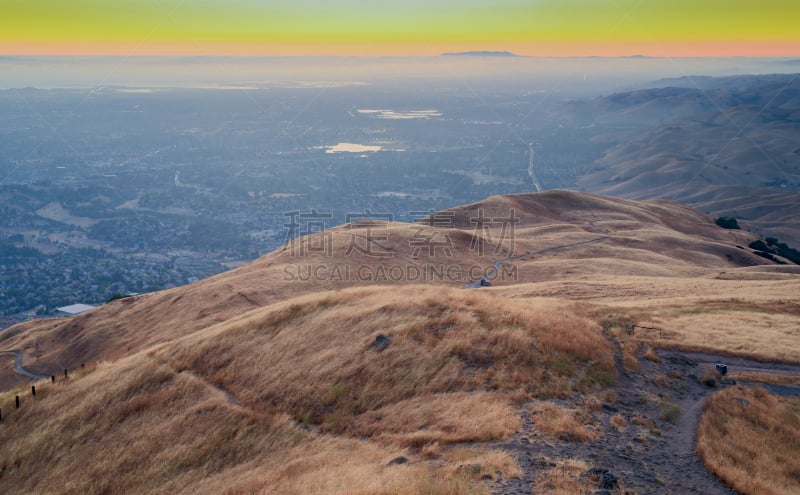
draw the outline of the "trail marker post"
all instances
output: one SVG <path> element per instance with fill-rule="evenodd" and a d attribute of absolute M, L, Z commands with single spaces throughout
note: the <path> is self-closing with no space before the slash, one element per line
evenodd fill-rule
<path fill-rule="evenodd" d="M 632 325 L 628 325 L 628 331 L 629 335 L 635 332 L 635 328 L 639 328 L 645 330 L 649 330 L 658 331 L 659 333 L 659 339 L 663 339 L 663 330 L 660 328 L 653 327 L 649 327 L 638 325 L 634 325 L 630 324 Z"/>

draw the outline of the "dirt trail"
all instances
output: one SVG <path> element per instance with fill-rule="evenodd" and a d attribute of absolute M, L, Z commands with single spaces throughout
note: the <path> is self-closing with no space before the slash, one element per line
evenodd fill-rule
<path fill-rule="evenodd" d="M 694 450 L 698 423 L 707 397 L 720 389 L 702 384 L 699 378 L 705 370 L 714 368 L 715 363 L 726 363 L 730 372 L 760 372 L 800 376 L 800 366 L 764 362 L 719 355 L 661 350 L 657 352 L 661 362 L 655 363 L 640 357 L 642 370 L 638 372 L 625 372 L 618 348 L 617 357 L 618 378 L 614 388 L 618 399 L 612 403 L 604 403 L 602 410 L 591 413 L 596 429 L 601 435 L 599 440 L 589 443 L 571 442 L 545 437 L 537 431 L 525 404 L 520 411 L 523 426 L 511 440 L 497 445 L 513 454 L 518 460 L 524 474 L 522 480 L 500 480 L 493 485 L 493 491 L 498 494 L 525 495 L 535 493 L 556 461 L 563 459 L 582 459 L 592 467 L 606 469 L 617 478 L 625 493 L 644 495 L 696 493 L 728 495 L 736 493 L 707 472 Z M 627 425 L 618 432 L 610 422 L 615 414 L 625 418 Z M 573 400 L 559 401 L 563 407 L 584 408 Z M 800 391 L 793 387 L 782 387 L 790 393 Z M 719 385 L 741 387 L 751 384 L 741 383 L 737 385 Z M 636 416 L 641 426 L 630 421 Z"/>
<path fill-rule="evenodd" d="M 51 378 L 49 376 L 43 375 L 27 370 L 23 368 L 22 363 L 23 355 L 21 351 L 15 350 L 8 351 L 0 351 L 0 354 L 13 354 L 15 357 L 14 367 L 14 371 L 19 374 L 31 379 L 32 380 L 46 380 Z"/>
<path fill-rule="evenodd" d="M 501 267 L 508 263 L 516 261 L 526 261 L 533 257 L 566 250 L 597 243 L 610 239 L 610 236 L 602 236 L 602 237 L 580 242 L 557 246 L 534 252 L 510 257 L 496 261 L 493 265 L 492 270 L 488 271 L 484 278 L 467 284 L 469 288 L 478 288 L 483 287 L 482 282 L 487 280 L 490 281 L 496 277 Z"/>
<path fill-rule="evenodd" d="M 206 386 L 222 396 L 229 405 L 239 409 L 246 409 L 228 390 L 224 389 L 201 376 L 189 370 L 180 371 L 185 374 L 201 382 Z"/>

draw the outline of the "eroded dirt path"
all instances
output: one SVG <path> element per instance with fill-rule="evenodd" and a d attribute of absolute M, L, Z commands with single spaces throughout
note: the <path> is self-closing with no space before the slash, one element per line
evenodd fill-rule
<path fill-rule="evenodd" d="M 22 352 L 17 350 L 11 350 L 9 351 L 0 351 L 0 354 L 12 354 L 15 356 L 14 367 L 14 371 L 17 373 L 33 380 L 46 380 L 51 378 L 48 376 L 39 374 L 26 369 L 22 366 L 22 362 L 23 356 Z"/>
<path fill-rule="evenodd" d="M 226 403 L 238 409 L 246 409 L 235 397 L 231 392 L 213 383 L 204 377 L 188 370 L 180 371 L 180 373 L 187 375 L 200 382 L 213 391 L 218 394 L 224 399 Z"/>
<path fill-rule="evenodd" d="M 584 443 L 567 441 L 548 437 L 540 433 L 528 411 L 529 403 L 521 407 L 522 427 L 512 440 L 496 445 L 516 456 L 524 475 L 522 479 L 501 480 L 493 484 L 493 491 L 498 494 L 527 495 L 544 491 L 543 483 L 556 461 L 568 459 L 584 460 L 590 467 L 606 469 L 618 480 L 622 490 L 603 492 L 598 485 L 598 493 L 665 494 L 686 494 L 691 493 L 728 495 L 736 493 L 706 471 L 695 451 L 695 442 L 699 420 L 707 397 L 722 387 L 737 387 L 752 386 L 748 383 L 707 385 L 701 382 L 700 376 L 717 363 L 727 363 L 730 372 L 756 372 L 800 376 L 800 366 L 762 362 L 728 356 L 663 350 L 657 352 L 660 362 L 651 362 L 640 355 L 641 372 L 625 372 L 617 352 L 618 380 L 614 387 L 617 400 L 604 402 L 601 409 L 591 412 L 593 428 L 601 436 L 597 441 Z M 557 402 L 566 408 L 585 409 L 584 405 L 572 399 Z M 624 417 L 625 425 L 618 429 L 611 424 L 614 416 Z M 798 388 L 783 387 L 790 393 Z"/>
<path fill-rule="evenodd" d="M 508 263 L 516 261 L 525 261 L 536 256 L 562 251 L 584 246 L 599 243 L 611 238 L 608 236 L 602 236 L 602 237 L 580 242 L 557 246 L 530 253 L 510 257 L 496 261 L 493 265 L 493 268 L 487 272 L 484 278 L 471 282 L 466 285 L 470 288 L 483 288 L 482 281 L 492 281 L 497 275 L 501 267 Z"/>

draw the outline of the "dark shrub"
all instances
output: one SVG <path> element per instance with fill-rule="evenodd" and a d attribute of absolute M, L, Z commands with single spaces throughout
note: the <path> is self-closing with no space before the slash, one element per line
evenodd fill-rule
<path fill-rule="evenodd" d="M 715 222 L 718 226 L 722 228 L 736 230 L 741 230 L 736 219 L 732 217 L 718 217 Z"/>

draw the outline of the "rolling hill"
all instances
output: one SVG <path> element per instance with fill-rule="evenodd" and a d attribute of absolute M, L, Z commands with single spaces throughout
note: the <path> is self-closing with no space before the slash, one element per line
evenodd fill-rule
<path fill-rule="evenodd" d="M 582 279 L 634 274 L 649 276 L 698 276 L 718 269 L 773 264 L 744 248 L 758 237 L 746 232 L 721 230 L 708 217 L 680 204 L 668 202 L 635 202 L 566 191 L 553 191 L 539 194 L 493 197 L 481 202 L 437 213 L 424 225 L 396 223 L 366 223 L 342 226 L 315 236 L 303 238 L 248 265 L 181 288 L 114 301 L 94 311 L 69 319 L 42 320 L 14 327 L 0 334 L 0 347 L 25 350 L 30 369 L 48 375 L 89 362 L 117 359 L 160 343 L 187 335 L 252 310 L 308 293 L 366 285 L 439 283 L 459 288 L 488 274 L 497 261 L 517 256 L 496 276 L 495 285 Z"/>
<path fill-rule="evenodd" d="M 701 410 L 695 399 L 714 390 L 689 377 L 710 365 L 677 361 L 646 346 L 733 354 L 800 363 L 798 266 L 775 264 L 747 248 L 757 235 L 718 228 L 710 217 L 670 201 L 640 202 L 567 191 L 497 197 L 436 213 L 420 224 L 368 222 L 343 226 L 296 240 L 248 265 L 184 287 L 113 301 L 78 317 L 33 321 L 0 333 L 0 351 L 22 350 L 24 368 L 58 379 L 38 382 L 35 398 L 8 362 L 0 395 L 0 493 L 278 493 L 417 494 L 530 493 L 532 484 L 547 493 L 590 493 L 612 478 L 595 475 L 611 466 L 616 472 L 614 489 L 651 493 L 683 492 L 699 485 L 711 493 L 728 493 L 695 459 L 679 478 L 668 456 L 693 448 L 693 435 Z M 649 441 L 649 467 L 621 465 L 615 449 L 643 449 Z M 629 323 L 662 329 L 657 333 L 624 333 Z M 762 331 L 771 338 L 748 350 L 748 339 Z M 469 290 L 468 284 L 489 277 L 493 286 Z M 786 363 L 781 370 L 792 375 L 796 368 Z"/>
<path fill-rule="evenodd" d="M 800 244 L 800 226 L 794 213 L 800 205 L 800 155 L 797 140 L 800 115 L 800 82 L 795 75 L 766 75 L 722 78 L 704 78 L 690 77 L 658 81 L 656 87 L 616 94 L 586 103 L 575 103 L 568 110 L 575 115 L 585 115 L 601 129 L 599 139 L 610 144 L 610 148 L 590 172 L 580 177 L 578 184 L 583 190 L 633 199 L 663 198 L 683 202 L 715 216 L 732 216 L 740 219 L 754 232 L 783 239 L 792 244 Z"/>

